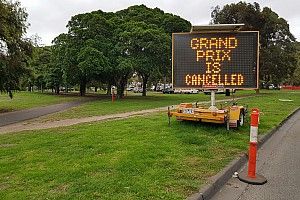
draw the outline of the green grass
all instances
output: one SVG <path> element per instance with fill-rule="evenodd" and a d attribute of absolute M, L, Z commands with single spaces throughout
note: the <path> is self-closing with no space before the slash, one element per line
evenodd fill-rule
<path fill-rule="evenodd" d="M 214 128 L 197 126 L 193 124 L 174 124 L 168 128 L 165 114 L 161 115 L 149 116 L 141 119 L 135 118 L 122 121 L 107 122 L 90 125 L 82 125 L 69 128 L 22 133 L 23 134 L 1 136 L 2 147 L 0 151 L 1 161 L 0 178 L 1 186 L 0 195 L 1 199 L 80 199 L 182 199 L 196 190 L 205 179 L 221 169 L 235 154 L 245 150 L 246 137 L 240 133 L 223 133 L 223 127 Z"/>
<path fill-rule="evenodd" d="M 215 174 L 239 154 L 247 150 L 249 138 L 249 123 L 244 127 L 238 130 L 226 131 L 225 127 L 208 124 L 202 124 L 187 122 L 178 122 L 173 119 L 169 128 L 166 113 L 157 114 L 123 120 L 78 125 L 69 127 L 36 131 L 30 131 L 12 134 L 0 135 L 0 199 L 122 199 L 183 199 L 197 191 L 200 185 L 204 183 L 211 176 Z M 258 107 L 263 113 L 259 130 L 260 134 L 264 134 L 281 121 L 296 108 L 300 105 L 300 93 L 275 93 L 271 92 L 260 97 L 241 100 L 240 104 L 247 103 L 250 108 Z M 294 102 L 280 102 L 279 98 L 290 99 Z"/>
<path fill-rule="evenodd" d="M 261 113 L 260 118 L 260 122 L 259 129 L 262 134 L 275 127 L 282 121 L 284 117 L 288 115 L 294 110 L 300 106 L 300 91 L 270 91 L 266 90 L 262 92 L 263 96 L 258 96 L 254 98 L 243 99 L 239 101 L 241 105 L 249 105 L 249 108 L 259 108 Z M 292 100 L 292 102 L 285 102 L 279 100 Z"/>
<path fill-rule="evenodd" d="M 15 92 L 13 98 L 14 99 L 10 99 L 8 95 L 4 93 L 0 94 L 0 113 L 2 112 L 6 112 L 25 109 L 53 104 L 62 103 L 77 100 L 78 98 L 79 97 L 59 96 L 46 93 L 24 92 Z"/>
<path fill-rule="evenodd" d="M 94 116 L 126 112 L 147 109 L 156 108 L 164 106 L 175 105 L 184 102 L 209 101 L 210 97 L 209 95 L 199 94 L 168 94 L 156 93 L 150 92 L 147 97 L 142 97 L 140 93 L 139 95 L 132 93 L 123 99 L 116 100 L 113 104 L 110 99 L 94 101 L 86 103 L 80 106 L 69 109 L 63 112 L 53 114 L 41 118 L 42 121 L 50 121 L 64 119 L 76 118 Z M 255 91 L 237 91 L 236 96 L 243 96 L 253 94 L 255 94 Z M 215 98 L 219 99 L 223 99 L 228 98 L 224 94 L 220 94 Z"/>

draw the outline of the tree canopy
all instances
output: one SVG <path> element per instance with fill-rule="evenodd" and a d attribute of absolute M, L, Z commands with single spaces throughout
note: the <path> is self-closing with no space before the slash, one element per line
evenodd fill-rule
<path fill-rule="evenodd" d="M 27 41 L 22 38 L 27 26 L 26 21 L 27 15 L 18 3 L 10 3 L 1 1 L 0 37 L 1 50 L 0 55 L 0 91 L 8 91 L 17 87 L 19 79 L 22 74 L 27 73 L 27 78 L 23 78 L 30 88 L 34 85 L 40 88 L 50 88 L 59 93 L 61 86 L 65 88 L 79 86 L 80 94 L 85 95 L 87 86 L 106 86 L 108 94 L 112 85 L 117 86 L 117 93 L 119 97 L 123 96 L 127 82 L 133 75 L 142 80 L 143 95 L 146 95 L 146 87 L 152 84 L 156 85 L 159 81 L 166 81 L 171 79 L 171 51 L 172 45 L 171 37 L 173 32 L 190 32 L 191 23 L 180 17 L 163 11 L 158 8 L 149 8 L 144 5 L 137 5 L 115 12 L 104 12 L 100 10 L 79 14 L 72 16 L 67 24 L 68 32 L 60 34 L 53 41 L 53 45 L 48 47 L 34 47 L 33 57 L 29 63 L 28 58 L 32 48 Z M 245 23 L 244 30 L 260 30 L 260 80 L 265 82 L 276 83 L 290 82 L 296 84 L 295 78 L 299 76 L 299 47 L 290 31 L 287 21 L 267 7 L 261 8 L 258 3 L 250 3 L 240 2 L 226 5 L 221 8 L 217 5 L 211 14 L 212 18 L 211 23 L 218 24 Z M 20 17 L 10 16 L 14 11 Z M 27 69 L 30 64 L 30 70 Z"/>
<path fill-rule="evenodd" d="M 119 98 L 123 96 L 126 83 L 133 73 L 137 73 L 142 77 L 143 83 L 143 95 L 146 95 L 146 86 L 150 76 L 157 74 L 166 76 L 170 74 L 171 66 L 171 35 L 173 31 L 180 32 L 190 30 L 190 23 L 182 18 L 164 12 L 158 8 L 152 9 L 140 4 L 140 6 L 133 6 L 115 13 L 107 13 L 100 10 L 73 16 L 68 23 L 68 33 L 59 35 L 54 41 L 55 55 L 61 58 L 59 61 L 65 76 L 71 84 L 79 84 L 81 96 L 85 94 L 86 85 L 94 81 L 100 81 L 109 85 L 116 85 L 118 89 Z"/>
<path fill-rule="evenodd" d="M 212 19 L 211 23 L 216 24 L 227 24 L 244 23 L 245 25 L 244 30 L 256 30 L 260 31 L 260 79 L 265 82 L 270 82 L 278 84 L 287 80 L 293 73 L 295 69 L 297 59 L 296 58 L 295 39 L 289 29 L 289 25 L 286 20 L 282 18 L 268 7 L 261 9 L 259 4 L 255 2 L 254 4 L 243 2 L 226 4 L 222 9 L 218 6 L 211 12 Z"/>
<path fill-rule="evenodd" d="M 292 76 L 291 75 L 290 83 L 294 84 L 292 85 L 298 85 L 299 87 L 300 83 L 300 44 L 298 41 L 295 45 L 297 50 L 296 52 L 297 56 L 296 54 L 297 59 L 297 63 L 295 68 L 296 68 Z"/>
<path fill-rule="evenodd" d="M 8 92 L 12 98 L 11 91 L 18 88 L 21 77 L 25 74 L 29 72 L 28 67 L 28 61 L 32 51 L 32 47 L 31 43 L 27 40 L 22 37 L 26 31 L 27 25 L 26 21 L 27 19 L 27 14 L 24 9 L 20 7 L 20 3 L 18 1 L 13 3 L 13 2 L 5 0 L 0 0 L 0 91 Z"/>

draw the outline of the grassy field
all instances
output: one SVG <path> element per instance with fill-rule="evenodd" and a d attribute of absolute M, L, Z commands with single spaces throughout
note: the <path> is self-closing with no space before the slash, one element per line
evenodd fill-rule
<path fill-rule="evenodd" d="M 89 102 L 77 107 L 72 108 L 67 110 L 66 111 L 45 116 L 38 120 L 45 121 L 52 121 L 56 120 L 65 119 L 85 117 L 119 113 L 147 109 L 156 108 L 164 106 L 175 105 L 183 102 L 210 101 L 210 95 L 198 94 L 168 94 L 156 93 L 150 92 L 147 97 L 142 97 L 141 94 L 130 93 L 130 96 L 128 96 L 123 99 L 119 99 L 112 103 L 110 99 Z M 236 97 L 248 95 L 254 95 L 255 91 L 237 91 L 235 95 Z M 224 94 L 220 94 L 215 98 L 220 99 L 231 98 L 233 97 L 227 97 L 226 98 Z"/>
<path fill-rule="evenodd" d="M 79 99 L 79 97 L 75 97 L 65 96 L 59 95 L 59 96 L 46 93 L 39 93 L 31 92 L 33 93 L 27 92 L 15 92 L 13 98 L 14 99 L 10 99 L 7 94 L 0 94 L 0 113 L 2 112 L 6 112 L 18 110 L 25 109 L 42 106 L 59 103 L 62 103 L 72 101 Z"/>
<path fill-rule="evenodd" d="M 123 120 L 79 125 L 69 127 L 36 131 L 30 131 L 12 134 L 0 135 L 0 199 L 105 199 L 109 200 L 118 199 L 183 199 L 195 192 L 208 178 L 219 171 L 234 158 L 247 150 L 249 138 L 249 122 L 242 129 L 226 131 L 224 126 L 183 122 L 177 122 L 174 118 L 168 127 L 166 112 L 157 114 Z M 262 112 L 259 130 L 260 134 L 264 134 L 273 127 L 280 123 L 285 117 L 300 105 L 300 93 L 271 93 L 258 97 L 241 100 L 240 104 L 248 104 L 250 108 L 258 107 Z M 283 102 L 278 99 L 291 99 L 293 102 Z"/>

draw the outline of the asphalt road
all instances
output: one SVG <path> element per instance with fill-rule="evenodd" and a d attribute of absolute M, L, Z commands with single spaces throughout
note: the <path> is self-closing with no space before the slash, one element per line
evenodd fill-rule
<path fill-rule="evenodd" d="M 211 200 L 300 200 L 300 111 L 299 111 L 285 123 L 262 147 L 258 152 L 257 167 L 257 173 L 262 175 L 267 178 L 267 183 L 263 185 L 252 185 L 244 183 L 235 178 L 231 178 L 228 182 Z M 247 163 L 241 170 L 247 170 Z"/>
<path fill-rule="evenodd" d="M 61 111 L 72 107 L 77 106 L 87 101 L 73 101 L 75 102 L 70 102 L 41 107 L 23 110 L 5 113 L 0 114 L 0 127 L 19 122 L 39 117 L 45 115 Z"/>

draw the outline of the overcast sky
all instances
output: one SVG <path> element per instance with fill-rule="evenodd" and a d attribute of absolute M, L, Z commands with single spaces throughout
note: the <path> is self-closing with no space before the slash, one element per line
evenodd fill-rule
<path fill-rule="evenodd" d="M 210 20 L 210 15 L 212 8 L 218 5 L 222 6 L 229 3 L 239 2 L 240 1 L 220 0 L 211 1 L 207 0 L 19 0 L 29 15 L 28 20 L 30 26 L 26 33 L 29 38 L 31 35 L 38 34 L 42 39 L 42 44 L 50 45 L 52 40 L 61 33 L 67 32 L 66 25 L 70 18 L 76 14 L 99 10 L 114 12 L 129 7 L 127 6 L 144 4 L 149 7 L 153 8 L 157 7 L 166 12 L 178 15 L 185 19 L 189 20 L 194 25 L 199 25 L 208 24 Z M 292 34 L 300 41 L 300 11 L 299 13 L 300 4 L 300 0 L 256 0 L 263 7 L 265 6 L 270 7 L 281 17 L 285 18 L 289 23 Z M 253 1 L 246 1 L 252 3 Z"/>

